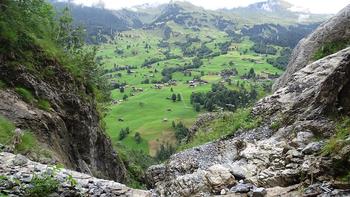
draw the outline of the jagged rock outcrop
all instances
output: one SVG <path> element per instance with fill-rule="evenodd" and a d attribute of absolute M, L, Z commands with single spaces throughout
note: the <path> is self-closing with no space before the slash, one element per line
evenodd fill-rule
<path fill-rule="evenodd" d="M 96 104 L 92 98 L 92 91 L 82 83 L 77 80 L 58 63 L 54 60 L 46 60 L 46 62 L 37 63 L 32 70 L 26 66 L 16 63 L 16 66 L 8 64 L 7 57 L 0 57 L 0 79 L 7 84 L 7 88 L 0 90 L 0 115 L 4 116 L 14 123 L 16 127 L 23 129 L 29 129 L 36 135 L 39 141 L 47 146 L 54 153 L 53 157 L 68 168 L 77 170 L 81 172 L 92 174 L 96 176 L 123 182 L 126 177 L 126 171 L 123 163 L 113 149 L 111 142 L 101 128 L 100 123 L 100 118 L 96 109 Z M 33 94 L 36 98 L 45 99 L 50 103 L 50 109 L 42 110 L 32 103 L 23 101 L 23 99 L 15 90 L 16 86 L 25 88 Z"/>
<path fill-rule="evenodd" d="M 275 83 L 273 89 L 276 90 L 286 85 L 293 74 L 308 65 L 312 60 L 313 56 L 317 50 L 321 48 L 325 43 L 341 41 L 350 39 L 350 5 L 348 5 L 334 17 L 320 25 L 314 32 L 307 37 L 300 41 L 296 47 L 293 52 L 289 63 L 285 72 Z"/>
<path fill-rule="evenodd" d="M 337 162 L 334 158 L 320 155 L 320 150 L 325 142 L 321 139 L 327 139 L 334 134 L 335 128 L 333 120 L 329 118 L 329 114 L 348 114 L 350 107 L 346 101 L 350 94 L 350 47 L 337 53 L 310 64 L 293 74 L 285 85 L 277 90 L 274 94 L 259 101 L 253 108 L 252 114 L 256 117 L 263 117 L 263 123 L 257 128 L 247 131 L 239 131 L 231 138 L 213 142 L 173 155 L 166 164 L 151 167 L 147 173 L 148 180 L 155 188 L 158 193 L 163 196 L 183 196 L 236 193 L 242 190 L 252 193 L 260 191 L 261 196 L 264 190 L 256 187 L 275 188 L 267 190 L 267 195 L 272 195 L 272 191 L 276 192 L 276 187 L 288 187 L 302 183 L 307 184 L 314 182 L 329 182 L 329 185 L 317 185 L 318 189 L 304 190 L 307 194 L 327 192 L 339 195 L 339 185 L 333 183 L 333 177 L 344 169 L 334 168 Z M 234 181 L 210 182 L 210 172 L 213 167 L 219 165 L 226 172 L 230 172 L 241 184 L 238 191 Z M 344 146 L 342 156 L 344 166 L 350 165 L 347 161 L 350 156 L 350 151 Z M 292 192 L 297 192 L 296 196 L 302 195 L 295 186 Z"/>
<path fill-rule="evenodd" d="M 34 183 L 36 182 L 32 180 L 34 176 L 47 180 L 47 176 L 58 182 L 57 186 L 52 193 L 44 193 L 43 184 L 46 184 L 50 182 L 43 182 L 41 186 L 36 185 L 36 187 L 42 187 L 35 190 L 42 193 L 34 193 L 37 195 L 45 195 L 66 197 L 71 196 L 86 196 L 101 197 L 114 196 L 137 197 L 150 197 L 151 193 L 147 191 L 132 189 L 122 184 L 115 182 L 96 178 L 89 175 L 70 170 L 52 167 L 31 161 L 21 155 L 15 155 L 10 153 L 2 152 L 0 154 L 0 190 L 1 194 L 7 194 L 10 196 L 23 196 L 28 195 L 28 189 L 35 187 Z"/>

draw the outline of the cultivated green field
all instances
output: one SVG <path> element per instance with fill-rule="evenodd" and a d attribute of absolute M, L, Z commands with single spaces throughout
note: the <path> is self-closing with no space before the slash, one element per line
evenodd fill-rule
<path fill-rule="evenodd" d="M 177 43 L 186 41 L 186 37 L 192 36 L 197 37 L 200 41 L 192 43 L 189 48 L 197 49 L 203 44 L 214 52 L 220 53 L 219 45 L 231 39 L 225 33 L 211 28 L 203 28 L 199 31 L 195 32 L 171 22 L 167 25 L 172 28 L 172 36 L 166 40 L 168 47 L 164 48 L 157 45 L 164 39 L 161 30 L 132 30 L 120 33 L 109 43 L 101 46 L 98 55 L 106 69 L 111 69 L 115 67 L 134 66 L 134 69 L 116 71 L 108 73 L 111 83 L 127 83 L 122 93 L 118 88 L 112 91 L 114 103 L 110 105 L 108 113 L 105 119 L 107 131 L 115 144 L 119 141 L 119 133 L 121 129 L 129 127 L 131 131 L 127 137 L 119 142 L 129 148 L 142 150 L 149 154 L 154 155 L 161 144 L 169 143 L 176 144 L 172 125 L 172 121 L 178 122 L 182 121 L 189 128 L 200 112 L 196 112 L 190 102 L 190 96 L 192 92 L 209 92 L 212 84 L 223 80 L 219 74 L 222 70 L 235 68 L 239 74 L 231 77 L 232 84 L 239 82 L 248 87 L 259 84 L 267 80 L 267 75 L 280 74 L 282 71 L 267 63 L 266 59 L 273 56 L 253 53 L 250 49 L 254 43 L 245 37 L 240 43 L 232 43 L 228 52 L 214 57 L 207 57 L 202 59 L 203 63 L 201 67 L 189 70 L 191 76 L 182 72 L 176 72 L 172 74 L 172 79 L 176 81 L 176 85 L 165 85 L 159 89 L 153 84 L 142 84 L 145 79 L 159 81 L 163 78 L 161 73 L 164 68 L 180 66 L 191 63 L 193 57 L 185 57 Z M 251 81 L 242 78 L 252 67 L 256 74 L 262 78 L 258 81 Z M 191 87 L 187 83 L 195 77 L 199 77 L 209 83 Z M 141 67 L 145 60 L 151 58 L 158 58 L 158 60 L 147 67 Z M 181 95 L 182 101 L 173 102 L 170 98 L 173 93 Z M 142 140 L 138 145 L 133 136 L 137 131 L 141 134 Z M 176 58 L 167 58 L 165 54 L 167 51 Z M 234 84 L 230 86 L 225 82 L 228 87 L 235 88 Z M 264 94 L 260 87 L 259 94 Z M 125 101 L 124 96 L 128 97 Z"/>

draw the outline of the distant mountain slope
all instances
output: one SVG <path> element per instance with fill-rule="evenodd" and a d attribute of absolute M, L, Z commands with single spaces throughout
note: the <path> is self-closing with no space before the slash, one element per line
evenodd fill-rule
<path fill-rule="evenodd" d="M 230 9 L 223 9 L 222 11 L 226 13 L 235 15 L 240 18 L 244 18 L 254 24 L 270 23 L 279 24 L 284 24 L 307 23 L 315 23 L 323 21 L 331 16 L 324 14 L 313 14 L 309 12 L 301 11 L 292 11 L 293 5 L 285 1 L 281 0 L 267 0 L 267 1 L 255 3 L 250 5 L 246 7 L 242 7 Z"/>
<path fill-rule="evenodd" d="M 305 25 L 312 24 L 318 24 L 328 18 L 329 15 L 312 14 L 305 12 L 295 12 L 291 11 L 292 5 L 281 0 L 267 0 L 269 1 L 256 3 L 245 7 L 230 9 L 225 9 L 212 11 L 199 7 L 187 2 L 181 2 L 179 1 L 167 4 L 155 5 L 146 4 L 133 7 L 129 9 L 111 10 L 95 7 L 88 7 L 72 4 L 68 4 L 71 10 L 77 24 L 82 24 L 86 27 L 88 36 L 88 42 L 93 43 L 106 42 L 108 37 L 113 35 L 117 32 L 133 29 L 148 28 L 146 29 L 165 28 L 167 23 L 172 21 L 183 27 L 196 31 L 200 28 L 204 27 L 213 28 L 230 33 L 239 31 L 243 28 L 249 34 L 246 30 L 253 27 L 252 32 L 261 27 L 253 25 L 270 24 L 286 26 L 296 25 L 300 23 Z M 55 0 L 50 1 L 58 11 L 67 5 L 67 3 Z M 304 30 L 295 29 L 288 27 L 286 29 L 303 33 L 298 33 L 298 39 L 306 35 Z M 315 28 L 315 25 L 306 28 L 308 33 Z M 292 42 L 297 43 L 299 39 Z M 284 30 L 278 33 L 286 32 Z"/>
<path fill-rule="evenodd" d="M 58 12 L 67 6 L 70 8 L 73 17 L 76 23 L 85 27 L 87 31 L 88 41 L 91 43 L 105 42 L 106 40 L 105 35 L 110 36 L 117 32 L 128 30 L 132 28 L 140 28 L 143 26 L 143 22 L 139 19 L 148 15 L 146 14 L 131 11 L 126 9 L 116 11 L 110 10 L 94 7 L 88 7 L 80 5 L 70 4 L 63 2 L 59 2 L 55 0 L 50 1 Z"/>

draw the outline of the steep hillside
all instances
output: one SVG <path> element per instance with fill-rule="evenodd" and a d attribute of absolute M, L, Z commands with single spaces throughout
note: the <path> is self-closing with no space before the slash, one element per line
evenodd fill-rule
<path fill-rule="evenodd" d="M 98 74 L 98 68 L 95 64 L 93 51 L 83 50 L 79 41 L 80 37 L 70 32 L 72 28 L 75 34 L 77 30 L 70 26 L 68 15 L 60 19 L 60 23 L 56 23 L 51 7 L 43 1 L 6 1 L 0 5 L 1 14 L 0 41 L 1 45 L 0 50 L 0 130 L 2 149 L 23 154 L 33 159 L 49 163 L 60 163 L 69 168 L 97 176 L 120 181 L 125 181 L 126 177 L 125 167 L 112 147 L 109 139 L 103 131 L 103 125 L 100 119 L 102 110 L 97 108 L 97 102 L 101 100 L 101 87 L 98 83 L 98 78 L 93 77 L 91 70 Z"/>
<path fill-rule="evenodd" d="M 87 42 L 95 44 L 108 41 L 108 36 L 113 36 L 117 32 L 128 30 L 132 28 L 140 28 L 143 26 L 143 22 L 140 19 L 140 17 L 147 17 L 147 14 L 143 14 L 130 11 L 126 10 L 115 11 L 109 10 L 99 7 L 87 7 L 80 5 L 72 4 L 68 4 L 64 2 L 53 0 L 50 1 L 54 6 L 58 13 L 67 6 L 69 7 L 74 19 L 75 25 L 82 25 L 87 31 Z"/>

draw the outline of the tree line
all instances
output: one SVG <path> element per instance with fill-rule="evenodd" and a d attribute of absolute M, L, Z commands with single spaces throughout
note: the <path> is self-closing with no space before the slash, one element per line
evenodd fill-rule
<path fill-rule="evenodd" d="M 239 87 L 238 85 L 238 90 L 233 90 L 229 89 L 222 84 L 212 84 L 212 90 L 207 93 L 195 92 L 191 93 L 190 101 L 196 111 L 200 111 L 202 108 L 208 111 L 213 111 L 221 109 L 225 110 L 234 111 L 238 108 L 247 106 L 257 99 L 258 94 L 255 88 L 251 88 L 251 90 L 246 89 L 242 83 Z"/>

